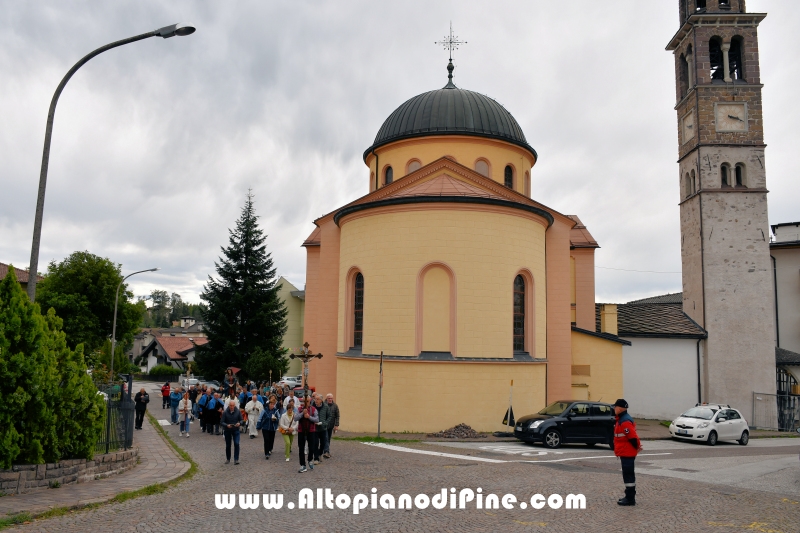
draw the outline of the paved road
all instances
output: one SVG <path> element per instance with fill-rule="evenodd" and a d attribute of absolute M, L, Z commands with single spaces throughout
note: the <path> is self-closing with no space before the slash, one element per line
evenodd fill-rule
<path fill-rule="evenodd" d="M 688 531 L 797 533 L 800 520 L 800 498 L 795 490 L 776 493 L 733 484 L 711 484 L 686 476 L 714 471 L 712 461 L 727 461 L 727 466 L 757 464 L 799 453 L 794 443 L 752 441 L 750 446 L 689 447 L 669 442 L 647 444 L 647 453 L 671 453 L 663 456 L 648 456 L 640 459 L 639 506 L 621 509 L 615 502 L 623 493 L 618 463 L 603 448 L 567 447 L 557 453 L 538 455 L 540 448 L 511 443 L 489 443 L 494 449 L 479 449 L 484 443 L 461 445 L 415 443 L 402 446 L 406 451 L 349 441 L 335 441 L 332 449 L 334 457 L 308 473 L 299 474 L 296 448 L 288 464 L 278 457 L 264 461 L 261 440 L 242 439 L 242 465 L 224 465 L 224 438 L 192 431 L 192 438 L 177 439 L 177 426 L 167 426 L 169 433 L 200 463 L 200 475 L 161 494 L 22 526 L 18 530 L 47 532 L 124 531 L 169 533 L 193 530 L 258 531 L 450 531 L 655 532 Z M 586 510 L 548 509 L 477 509 L 473 503 L 466 509 L 363 510 L 357 517 L 351 509 L 291 510 L 288 505 L 297 502 L 300 488 L 330 488 L 333 494 L 370 495 L 373 487 L 379 495 L 432 494 L 448 487 L 482 489 L 482 494 L 512 494 L 525 502 L 534 494 L 585 494 Z M 282 493 L 285 505 L 280 509 L 216 509 L 215 494 Z M 774 471 L 796 481 L 800 478 L 800 460 L 794 467 Z M 536 456 L 508 453 L 512 449 L 536 451 Z M 544 462 L 575 457 L 574 461 Z M 675 471 L 676 467 L 699 472 Z"/>

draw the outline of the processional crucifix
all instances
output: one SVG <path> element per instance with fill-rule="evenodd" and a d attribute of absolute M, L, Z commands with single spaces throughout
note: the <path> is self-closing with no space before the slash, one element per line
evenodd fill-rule
<path fill-rule="evenodd" d="M 309 347 L 310 346 L 307 341 L 300 350 L 300 354 L 289 354 L 291 359 L 299 358 L 303 363 L 303 378 L 304 398 L 309 396 L 308 376 L 309 374 L 309 367 L 308 365 L 311 360 L 317 358 L 321 359 L 324 356 L 320 353 L 316 354 L 311 354 Z"/>

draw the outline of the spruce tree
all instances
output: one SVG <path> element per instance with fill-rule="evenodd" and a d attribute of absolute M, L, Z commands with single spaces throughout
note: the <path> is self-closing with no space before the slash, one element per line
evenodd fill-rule
<path fill-rule="evenodd" d="M 57 400 L 57 373 L 55 355 L 51 347 L 50 332 L 45 320 L 40 314 L 38 305 L 31 302 L 17 281 L 13 267 L 9 269 L 8 274 L 0 283 L 0 403 L 3 407 L 0 411 L 0 468 L 10 468 L 12 463 L 41 463 L 58 459 L 55 420 L 53 407 Z"/>
<path fill-rule="evenodd" d="M 223 254 L 215 264 L 218 280 L 210 276 L 201 297 L 208 304 L 203 313 L 205 331 L 209 341 L 206 345 L 199 347 L 196 359 L 200 370 L 205 377 L 221 379 L 227 367 L 233 366 L 260 372 L 271 368 L 279 377 L 284 366 L 280 357 L 286 352 L 282 347 L 282 340 L 286 330 L 286 318 L 287 312 L 284 302 L 279 298 L 276 273 L 271 256 L 266 250 L 266 237 L 258 225 L 258 217 L 255 213 L 252 193 L 248 192 L 245 204 L 233 230 L 229 230 L 229 245 L 221 248 Z M 249 375 L 255 379 L 266 378 L 262 375 Z M 254 355 L 253 364 L 247 364 Z"/>

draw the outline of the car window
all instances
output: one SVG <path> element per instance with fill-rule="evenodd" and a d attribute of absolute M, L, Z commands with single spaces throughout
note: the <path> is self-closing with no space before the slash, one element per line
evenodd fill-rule
<path fill-rule="evenodd" d="M 551 404 L 538 412 L 538 414 L 556 416 L 561 414 L 568 408 L 570 404 L 566 402 L 557 401 Z"/>
<path fill-rule="evenodd" d="M 579 403 L 573 405 L 570 409 L 570 415 L 575 416 L 589 416 L 589 404 L 583 403 Z"/>
<path fill-rule="evenodd" d="M 612 414 L 611 407 L 607 405 L 592 404 L 592 416 L 611 416 Z"/>
<path fill-rule="evenodd" d="M 707 420 L 711 420 L 714 416 L 716 410 L 710 408 L 704 407 L 695 407 L 690 409 L 681 415 L 683 417 L 690 418 L 694 418 Z"/>
<path fill-rule="evenodd" d="M 731 420 L 737 420 L 741 419 L 741 417 L 737 411 L 732 409 L 731 409 L 729 410 L 728 411 L 728 418 Z"/>
<path fill-rule="evenodd" d="M 722 418 L 728 418 L 728 411 L 726 410 L 720 410 L 718 414 L 717 415 L 715 420 L 718 421 Z"/>

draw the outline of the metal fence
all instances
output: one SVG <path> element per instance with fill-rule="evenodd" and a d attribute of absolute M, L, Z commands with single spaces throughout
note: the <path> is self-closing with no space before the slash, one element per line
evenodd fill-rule
<path fill-rule="evenodd" d="M 752 426 L 759 429 L 768 429 L 780 431 L 795 431 L 800 425 L 800 395 L 784 394 L 753 393 L 753 417 Z"/>
<path fill-rule="evenodd" d="M 95 447 L 95 453 L 102 454 L 132 447 L 134 428 L 134 402 L 131 397 L 130 387 L 124 382 L 118 382 L 100 387 L 99 391 L 105 395 L 106 400 L 103 430 Z"/>

